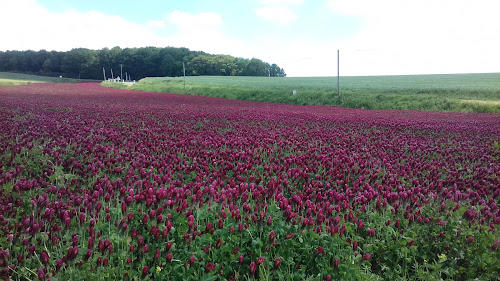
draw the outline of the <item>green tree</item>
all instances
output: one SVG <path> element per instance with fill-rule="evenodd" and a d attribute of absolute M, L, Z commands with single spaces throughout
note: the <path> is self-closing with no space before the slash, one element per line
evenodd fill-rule
<path fill-rule="evenodd" d="M 248 76 L 268 76 L 269 74 L 269 68 L 270 68 L 269 64 L 264 62 L 260 59 L 252 58 L 248 64 L 247 64 L 243 73 L 243 75 Z"/>
<path fill-rule="evenodd" d="M 81 75 L 81 71 L 82 67 L 85 62 L 85 53 L 88 49 L 79 48 L 81 49 L 73 49 L 67 52 L 64 57 L 62 63 L 61 67 L 63 72 L 68 76 L 73 77 L 77 77 L 77 78 Z"/>
<path fill-rule="evenodd" d="M 73 49 L 66 53 L 62 61 L 61 70 L 68 76 L 78 78 L 96 79 L 100 79 L 100 66 L 99 59 L 97 55 L 97 51 L 83 48 Z"/>
<path fill-rule="evenodd" d="M 82 78 L 95 79 L 101 79 L 101 73 L 102 73 L 99 59 L 97 53 L 97 51 L 93 50 L 91 50 L 86 53 L 85 61 L 82 66 L 81 73 Z"/>
<path fill-rule="evenodd" d="M 282 77 L 286 77 L 286 74 L 284 69 L 282 68 L 281 67 L 279 76 Z"/>
<path fill-rule="evenodd" d="M 47 51 L 43 50 L 37 52 L 33 51 L 12 51 L 0 52 L 0 70 L 33 73 L 39 72 L 50 75 L 61 75 L 78 78 L 102 79 L 102 67 L 106 69 L 107 76 L 110 77 L 110 70 L 113 70 L 114 77 L 120 75 L 120 66 L 123 66 L 123 74 L 128 73 L 133 79 L 137 80 L 147 76 L 178 76 L 182 75 L 183 62 L 186 66 L 186 74 L 191 75 L 254 76 L 285 76 L 284 70 L 279 68 L 276 64 L 271 65 L 256 58 L 250 60 L 243 58 L 237 58 L 227 55 L 213 55 L 197 51 L 191 51 L 186 48 L 176 48 L 172 47 L 160 48 L 153 47 L 139 48 L 127 48 L 113 47 L 112 49 L 104 48 L 100 50 L 93 50 L 82 48 L 73 49 L 66 52 Z"/>
<path fill-rule="evenodd" d="M 51 72 L 52 68 L 52 64 L 53 64 L 51 59 L 49 58 L 45 60 L 42 66 L 42 70 L 45 72 Z"/>
<path fill-rule="evenodd" d="M 281 69 L 276 64 L 272 64 L 269 69 L 269 76 L 272 77 L 279 77 L 281 73 Z"/>
<path fill-rule="evenodd" d="M 202 55 L 194 58 L 188 63 L 188 67 L 190 75 L 209 75 L 209 57 L 207 56 Z"/>

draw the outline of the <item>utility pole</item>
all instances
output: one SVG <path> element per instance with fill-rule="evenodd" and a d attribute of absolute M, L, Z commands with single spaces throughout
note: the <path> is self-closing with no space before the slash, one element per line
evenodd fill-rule
<path fill-rule="evenodd" d="M 186 79 L 185 68 L 185 64 L 183 61 L 183 68 L 184 82 L 184 92 L 186 88 Z"/>
<path fill-rule="evenodd" d="M 340 92 L 339 81 L 340 80 L 339 77 L 340 77 L 339 72 L 339 50 L 337 50 L 337 92 L 338 96 L 340 96 Z"/>

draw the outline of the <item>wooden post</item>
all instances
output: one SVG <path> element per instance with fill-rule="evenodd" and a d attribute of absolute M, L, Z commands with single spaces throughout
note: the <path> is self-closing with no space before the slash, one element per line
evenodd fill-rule
<path fill-rule="evenodd" d="M 186 84 L 186 79 L 185 68 L 185 64 L 183 61 L 183 68 L 184 82 L 184 90 L 185 92 Z"/>
<path fill-rule="evenodd" d="M 337 50 L 337 88 L 338 96 L 340 96 L 339 78 L 340 77 L 339 74 L 339 50 Z"/>

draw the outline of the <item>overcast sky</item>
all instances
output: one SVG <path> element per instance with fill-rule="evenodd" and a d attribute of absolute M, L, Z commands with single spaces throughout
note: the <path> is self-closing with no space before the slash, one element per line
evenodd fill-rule
<path fill-rule="evenodd" d="M 316 0 L 177 0 L 173 1 L 161 0 L 107 0 L 0 0 L 0 51 L 11 50 L 52 50 L 63 51 L 79 47 L 95 49 L 118 47 L 166 46 L 185 47 L 214 54 L 228 54 L 239 57 L 250 58 L 255 57 L 283 67 L 289 76 L 336 76 L 337 49 L 340 49 L 340 75 L 378 75 L 500 72 L 500 0 L 494 0 Z"/>

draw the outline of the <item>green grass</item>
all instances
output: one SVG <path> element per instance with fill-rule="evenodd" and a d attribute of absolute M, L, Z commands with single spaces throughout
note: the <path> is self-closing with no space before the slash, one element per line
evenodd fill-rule
<path fill-rule="evenodd" d="M 69 83 L 83 81 L 85 80 L 67 78 L 51 77 L 41 76 L 28 74 L 14 73 L 4 72 L 0 72 L 0 86 L 24 85 L 34 83 Z"/>
<path fill-rule="evenodd" d="M 219 97 L 233 99 L 307 105 L 333 105 L 346 107 L 372 109 L 386 109 L 436 111 L 479 112 L 500 113 L 500 73 L 488 74 L 465 74 L 429 75 L 346 77 L 341 77 L 340 86 L 340 97 L 337 96 L 337 77 L 286 78 L 264 77 L 230 77 L 208 76 L 187 77 L 185 90 L 183 77 L 171 78 L 146 78 L 141 80 L 133 86 L 126 86 L 119 83 L 104 82 L 102 86 L 146 91 L 178 93 L 183 94 Z M 296 90 L 297 94 L 293 95 L 292 90 Z"/>

